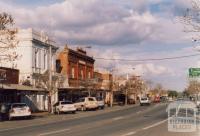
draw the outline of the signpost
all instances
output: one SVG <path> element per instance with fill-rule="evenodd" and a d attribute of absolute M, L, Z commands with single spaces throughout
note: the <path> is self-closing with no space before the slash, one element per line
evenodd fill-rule
<path fill-rule="evenodd" d="M 189 77 L 200 77 L 200 68 L 189 68 Z"/>

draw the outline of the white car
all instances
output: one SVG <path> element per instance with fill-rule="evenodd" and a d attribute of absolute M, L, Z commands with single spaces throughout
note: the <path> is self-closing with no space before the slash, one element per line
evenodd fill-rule
<path fill-rule="evenodd" d="M 19 117 L 27 117 L 31 118 L 31 111 L 28 105 L 24 103 L 13 103 L 10 105 L 9 116 L 9 120 L 12 120 L 12 118 Z"/>
<path fill-rule="evenodd" d="M 76 112 L 76 108 L 74 104 L 70 101 L 60 101 L 54 104 L 54 113 L 61 114 L 59 113 L 70 112 L 75 114 Z"/>
<path fill-rule="evenodd" d="M 105 105 L 105 103 L 102 97 L 96 97 L 97 102 L 99 110 L 100 109 L 104 109 Z"/>
<path fill-rule="evenodd" d="M 151 103 L 150 99 L 147 97 L 141 97 L 140 100 L 140 104 L 141 106 L 146 105 L 150 105 Z"/>
<path fill-rule="evenodd" d="M 91 109 L 97 109 L 98 108 L 98 104 L 96 98 L 94 97 L 83 97 L 85 98 L 80 98 L 75 104 L 75 105 L 77 109 L 78 110 L 85 111 Z"/>

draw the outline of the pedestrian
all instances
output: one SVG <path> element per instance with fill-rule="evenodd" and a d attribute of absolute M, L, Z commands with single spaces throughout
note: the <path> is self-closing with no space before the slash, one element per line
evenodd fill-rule
<path fill-rule="evenodd" d="M 7 109 L 5 104 L 2 103 L 0 106 L 0 108 L 1 120 L 5 120 L 6 116 Z"/>

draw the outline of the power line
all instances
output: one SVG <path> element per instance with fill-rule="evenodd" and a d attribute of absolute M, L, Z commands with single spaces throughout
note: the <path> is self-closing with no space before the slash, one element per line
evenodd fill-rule
<path fill-rule="evenodd" d="M 138 59 L 114 59 L 110 58 L 112 59 L 108 58 L 102 58 L 94 57 L 94 59 L 102 60 L 113 61 L 117 60 L 118 61 L 135 61 L 139 62 L 144 61 L 155 61 L 170 60 L 179 59 L 192 57 L 199 56 L 200 56 L 200 54 L 192 54 L 190 55 L 186 55 L 171 57 L 157 58 L 152 58 Z"/>

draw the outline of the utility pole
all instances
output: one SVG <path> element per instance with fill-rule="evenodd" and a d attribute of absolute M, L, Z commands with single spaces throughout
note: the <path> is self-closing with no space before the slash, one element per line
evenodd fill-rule
<path fill-rule="evenodd" d="M 127 72 L 127 87 L 125 91 L 125 105 L 129 104 L 128 103 L 128 95 L 129 83 L 129 76 Z"/>
<path fill-rule="evenodd" d="M 113 76 L 112 74 L 111 85 L 111 90 L 110 103 L 110 107 L 113 107 Z"/>
<path fill-rule="evenodd" d="M 53 46 L 49 45 L 49 112 L 53 112 L 52 105 L 52 93 L 53 95 L 52 88 L 52 47 Z"/>

